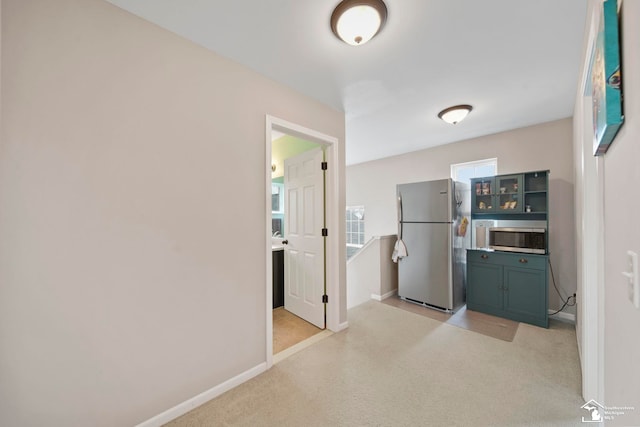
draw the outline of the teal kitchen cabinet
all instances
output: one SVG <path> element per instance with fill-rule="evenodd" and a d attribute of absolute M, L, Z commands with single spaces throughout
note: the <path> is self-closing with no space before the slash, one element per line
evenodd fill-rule
<path fill-rule="evenodd" d="M 547 214 L 548 210 L 548 171 L 539 171 L 537 172 L 531 172 L 524 174 L 524 200 L 525 212 L 529 214 Z"/>
<path fill-rule="evenodd" d="M 542 270 L 530 268 L 504 266 L 504 310 L 507 317 L 540 326 L 547 327 L 547 293 L 546 270 Z"/>
<path fill-rule="evenodd" d="M 519 213 L 523 212 L 522 193 L 523 188 L 522 184 L 523 174 L 517 174 L 515 175 L 501 175 L 495 177 L 497 191 L 495 204 L 497 212 L 506 213 Z"/>
<path fill-rule="evenodd" d="M 505 175 L 500 175 L 471 179 L 471 213 L 472 219 L 500 219 L 525 220 L 547 220 L 548 206 L 548 186 L 549 170 Z"/>
<path fill-rule="evenodd" d="M 468 259 L 467 264 L 467 292 L 466 296 L 468 309 L 484 312 L 490 314 L 501 316 L 503 311 L 503 294 L 497 291 L 503 288 L 503 266 L 489 262 L 472 262 Z"/>
<path fill-rule="evenodd" d="M 495 177 L 485 177 L 483 178 L 475 178 L 471 179 L 471 194 L 472 212 L 482 213 L 483 214 L 495 212 Z"/>
<path fill-rule="evenodd" d="M 547 261 L 548 255 L 540 255 L 500 252 L 494 252 L 482 250 L 467 250 L 467 308 L 473 310 L 510 319 L 548 328 Z"/>

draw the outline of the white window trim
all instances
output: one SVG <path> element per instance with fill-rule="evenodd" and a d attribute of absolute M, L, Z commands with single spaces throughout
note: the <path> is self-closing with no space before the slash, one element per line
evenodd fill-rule
<path fill-rule="evenodd" d="M 486 159 L 478 160 L 467 162 L 451 164 L 450 169 L 450 175 L 452 179 L 456 180 L 457 176 L 457 170 L 460 169 L 471 167 L 485 166 L 486 165 L 495 164 L 496 170 L 496 175 L 498 171 L 498 158 L 488 158 Z"/>

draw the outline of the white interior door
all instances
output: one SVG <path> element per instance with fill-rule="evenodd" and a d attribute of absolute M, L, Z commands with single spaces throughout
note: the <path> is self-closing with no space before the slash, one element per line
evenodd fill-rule
<path fill-rule="evenodd" d="M 321 328 L 325 329 L 325 306 L 322 300 L 325 285 L 324 250 L 324 238 L 321 231 L 324 226 L 324 172 L 321 168 L 324 153 L 320 147 L 285 160 L 284 182 L 285 186 L 285 239 L 289 242 L 285 247 L 285 309 Z"/>

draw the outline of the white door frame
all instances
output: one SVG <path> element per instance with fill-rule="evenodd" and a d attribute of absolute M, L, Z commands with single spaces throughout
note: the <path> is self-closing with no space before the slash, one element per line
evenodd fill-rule
<path fill-rule="evenodd" d="M 340 325 L 339 318 L 340 297 L 339 256 L 340 251 L 339 240 L 340 221 L 344 218 L 344 212 L 339 211 L 339 197 L 340 191 L 337 167 L 339 163 L 338 150 L 339 139 L 293 123 L 266 114 L 265 143 L 265 216 L 266 220 L 265 237 L 266 271 L 266 354 L 267 370 L 273 365 L 273 323 L 272 314 L 273 308 L 271 230 L 272 226 L 271 221 L 272 129 L 309 141 L 318 143 L 326 147 L 326 160 L 328 164 L 328 169 L 326 173 L 325 192 L 326 226 L 329 231 L 326 241 L 326 279 L 329 302 L 326 307 L 326 328 L 337 333 L 346 325 Z"/>
<path fill-rule="evenodd" d="M 576 207 L 582 211 L 576 225 L 578 240 L 578 276 L 582 280 L 578 285 L 578 315 L 577 324 L 582 376 L 582 396 L 585 401 L 592 399 L 602 402 L 605 400 L 604 391 L 604 279 L 605 272 L 604 253 L 604 162 L 602 157 L 593 157 L 593 149 L 591 99 L 587 92 L 591 50 L 587 48 L 583 61 L 582 75 L 574 113 L 574 137 L 576 141 L 574 147 L 579 154 L 573 158 L 578 162 L 575 169 L 580 176 L 575 183 L 581 183 Z M 590 0 L 588 13 L 586 47 L 592 46 L 597 35 L 603 0 Z"/>
<path fill-rule="evenodd" d="M 582 381 L 582 395 L 585 401 L 594 399 L 600 402 L 604 401 L 604 223 L 603 219 L 604 193 L 603 195 L 604 179 L 602 174 L 603 158 L 594 158 L 592 151 L 593 146 L 591 134 L 592 129 L 591 122 L 588 118 L 590 112 L 577 108 L 587 123 L 583 123 L 582 129 L 576 129 L 582 148 L 580 154 L 582 178 L 581 201 L 581 220 L 577 226 L 580 235 L 578 253 L 581 258 L 578 262 L 579 274 L 581 281 L 578 301 L 579 329 L 578 341 L 581 359 Z M 590 102 L 584 104 L 590 107 Z"/>

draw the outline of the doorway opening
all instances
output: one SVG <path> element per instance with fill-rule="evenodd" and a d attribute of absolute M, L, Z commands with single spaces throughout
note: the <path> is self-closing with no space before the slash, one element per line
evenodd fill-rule
<path fill-rule="evenodd" d="M 266 137 L 267 181 L 267 287 L 267 365 L 272 366 L 275 354 L 287 353 L 282 349 L 298 347 L 301 340 L 316 340 L 325 327 L 336 330 L 339 302 L 337 272 L 337 216 L 336 177 L 330 165 L 337 164 L 336 139 L 267 115 Z"/>
<path fill-rule="evenodd" d="M 272 206 L 271 217 L 272 227 L 273 351 L 274 355 L 322 331 L 326 326 L 323 299 L 325 282 L 324 239 L 321 232 L 324 227 L 324 172 L 321 168 L 324 160 L 324 147 L 320 144 L 280 132 L 272 132 Z"/>

